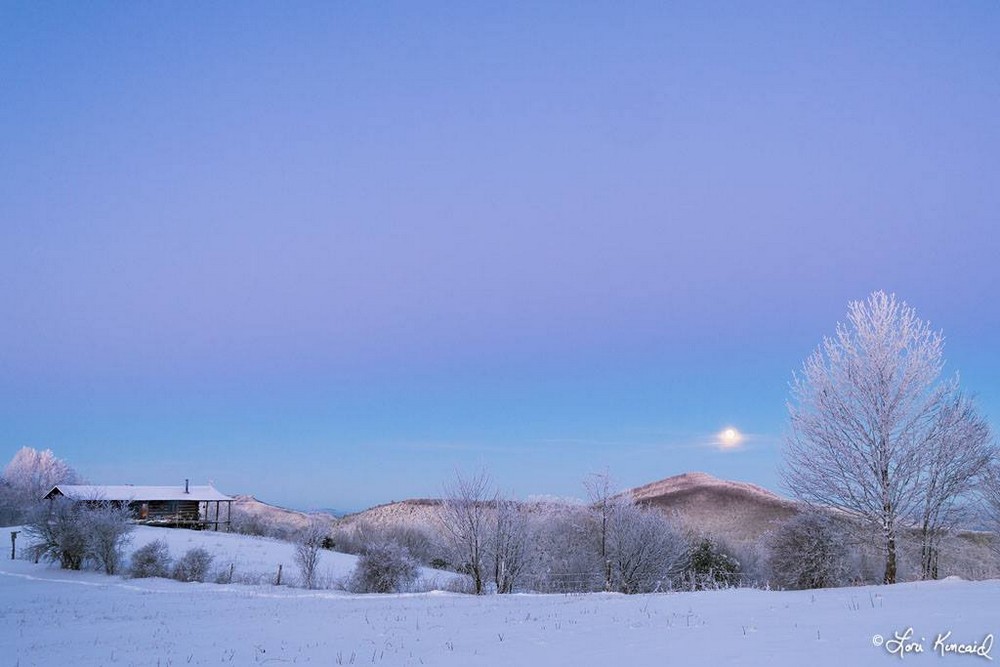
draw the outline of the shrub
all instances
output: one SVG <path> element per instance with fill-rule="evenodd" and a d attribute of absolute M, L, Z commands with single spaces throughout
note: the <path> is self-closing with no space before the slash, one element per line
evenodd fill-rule
<path fill-rule="evenodd" d="M 684 559 L 686 545 L 681 535 L 675 531 L 668 520 L 658 510 L 636 504 L 631 498 L 622 497 L 611 500 L 607 532 L 608 548 L 607 555 L 610 567 L 610 582 L 614 589 L 629 594 L 655 592 L 669 586 L 672 575 L 676 573 Z"/>
<path fill-rule="evenodd" d="M 135 578 L 164 577 L 169 576 L 171 560 L 168 546 L 165 541 L 158 539 L 142 546 L 132 554 L 129 575 Z"/>
<path fill-rule="evenodd" d="M 307 588 L 312 589 L 316 587 L 316 570 L 319 559 L 319 553 L 328 537 L 327 528 L 320 522 L 314 520 L 298 534 L 295 546 L 294 558 L 301 574 L 302 585 Z"/>
<path fill-rule="evenodd" d="M 82 505 L 63 498 L 59 498 L 35 507 L 29 522 L 25 527 L 25 532 L 32 541 L 29 551 L 37 562 L 40 557 L 60 564 L 63 569 L 80 570 L 88 550 L 88 535 L 85 511 Z"/>
<path fill-rule="evenodd" d="M 202 547 L 196 547 L 188 550 L 174 565 L 172 575 L 175 580 L 186 582 L 203 582 L 207 577 L 214 557 Z"/>
<path fill-rule="evenodd" d="M 85 560 L 90 560 L 108 574 L 115 574 L 119 569 L 124 556 L 124 547 L 129 541 L 132 528 L 131 515 L 128 508 L 111 502 L 95 501 L 88 503 L 77 502 L 64 498 L 58 498 L 37 505 L 32 511 L 29 523 L 25 527 L 25 532 L 32 541 L 27 551 L 37 560 L 41 558 L 60 563 L 63 569 L 80 570 Z"/>
<path fill-rule="evenodd" d="M 775 531 L 768 542 L 769 562 L 774 583 L 781 587 L 793 589 L 807 589 L 837 586 L 847 583 L 851 575 L 851 569 L 848 564 L 850 559 L 844 532 L 829 516 L 815 512 L 808 512 L 796 516 L 786 522 Z"/>
<path fill-rule="evenodd" d="M 355 592 L 368 593 L 386 593 L 399 592 L 412 586 L 416 580 L 419 572 L 417 564 L 405 547 L 389 542 L 382 542 L 367 546 L 364 552 L 360 557 L 351 579 L 350 589 Z"/>
<path fill-rule="evenodd" d="M 101 502 L 95 507 L 89 509 L 84 512 L 87 534 L 87 553 L 106 574 L 113 575 L 119 571 L 124 557 L 124 548 L 130 541 L 133 528 L 131 512 L 126 505 L 110 502 Z"/>
<path fill-rule="evenodd" d="M 728 553 L 720 544 L 709 538 L 704 537 L 689 551 L 685 573 L 686 582 L 694 590 L 725 588 L 738 585 L 740 577 L 740 562 Z"/>

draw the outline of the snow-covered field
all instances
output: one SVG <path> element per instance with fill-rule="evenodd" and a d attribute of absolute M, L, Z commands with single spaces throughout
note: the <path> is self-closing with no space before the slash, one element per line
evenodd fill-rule
<path fill-rule="evenodd" d="M 989 664 L 983 657 L 944 650 L 958 643 L 980 643 L 1000 630 L 1000 582 L 943 581 L 875 587 L 789 592 L 747 590 L 631 596 L 609 594 L 474 596 L 437 592 L 396 595 L 361 595 L 261 585 L 186 584 L 162 579 L 129 580 L 90 572 L 68 572 L 22 560 L 0 560 L 0 662 L 12 665 L 147 665 L 305 663 L 328 665 L 741 665 L 745 664 L 794 665 Z M 137 531 L 134 547 L 163 535 L 175 557 L 200 544 L 215 552 L 218 566 L 232 562 L 235 571 L 270 573 L 281 561 L 291 568 L 291 544 L 234 535 L 142 528 Z M 355 560 L 349 555 L 325 553 L 323 565 L 331 577 L 348 574 Z M 914 628 L 902 657 L 890 651 L 907 628 Z M 990 658 L 1000 657 L 1000 651 L 986 645 Z M 937 643 L 938 636 L 951 631 L 949 639 Z"/>

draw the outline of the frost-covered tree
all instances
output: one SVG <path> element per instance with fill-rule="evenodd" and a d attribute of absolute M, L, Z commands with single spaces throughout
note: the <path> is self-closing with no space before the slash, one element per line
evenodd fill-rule
<path fill-rule="evenodd" d="M 489 550 L 492 562 L 496 590 L 498 594 L 512 593 L 517 582 L 528 564 L 529 528 L 528 512 L 523 504 L 514 500 L 497 497 L 495 504 L 495 515 L 492 521 L 492 534 L 489 544 Z"/>
<path fill-rule="evenodd" d="M 483 594 L 488 561 L 488 545 L 492 532 L 491 523 L 494 503 L 496 498 L 489 475 L 485 470 L 479 470 L 469 478 L 456 471 L 455 479 L 444 487 L 444 496 L 439 515 L 444 532 L 451 544 L 460 567 L 472 577 L 476 595 Z"/>
<path fill-rule="evenodd" d="M 23 517 L 36 505 L 40 502 L 43 496 L 57 484 L 64 483 L 71 484 L 80 483 L 81 479 L 77 472 L 63 460 L 56 457 L 51 450 L 36 450 L 30 447 L 21 447 L 5 467 L 2 474 L 0 501 L 7 505 L 6 513 Z"/>
<path fill-rule="evenodd" d="M 318 565 L 320 551 L 329 535 L 329 531 L 326 525 L 321 521 L 314 519 L 296 535 L 294 558 L 300 572 L 303 586 L 309 589 L 315 588 L 316 582 L 316 570 Z"/>
<path fill-rule="evenodd" d="M 1000 555 L 1000 462 L 994 460 L 987 469 L 980 482 L 979 490 L 982 496 L 987 526 L 994 535 L 990 545 L 994 552 Z"/>
<path fill-rule="evenodd" d="M 612 481 L 609 472 L 592 473 L 584 482 L 585 487 L 596 525 L 597 538 L 600 561 L 602 565 L 605 591 L 612 591 L 612 564 L 609 557 L 608 538 L 609 523 L 611 519 L 614 493 Z"/>
<path fill-rule="evenodd" d="M 847 584 L 853 572 L 848 544 L 842 527 L 826 514 L 815 511 L 808 511 L 797 515 L 782 524 L 768 537 L 766 545 L 772 581 L 778 586 L 791 589 L 809 589 L 837 586 Z"/>
<path fill-rule="evenodd" d="M 918 517 L 921 542 L 921 578 L 935 580 L 938 576 L 938 561 L 941 538 L 963 519 L 968 517 L 973 506 L 971 497 L 976 491 L 984 474 L 989 468 L 995 456 L 989 424 L 977 411 L 971 399 L 961 393 L 954 382 L 938 412 L 922 456 L 919 512 Z"/>
<path fill-rule="evenodd" d="M 853 514 L 878 532 L 884 559 L 884 583 L 894 583 L 897 577 L 897 543 L 901 527 L 920 518 L 935 451 L 947 451 L 954 457 L 968 445 L 962 438 L 942 437 L 942 433 L 959 433 L 965 429 L 940 429 L 954 399 L 958 381 L 940 381 L 943 365 L 943 339 L 907 305 L 881 291 L 873 293 L 866 301 L 849 304 L 847 324 L 838 324 L 834 337 L 825 339 L 793 378 L 791 399 L 788 404 L 790 427 L 784 450 L 783 480 L 795 497 L 814 505 L 837 508 Z M 952 491 L 940 492 L 950 499 Z"/>
<path fill-rule="evenodd" d="M 554 501 L 539 504 L 532 513 L 531 521 L 530 568 L 525 576 L 533 589 L 544 592 L 562 593 L 583 592 L 602 590 L 605 586 L 605 562 L 594 545 L 594 537 L 598 530 L 590 506 Z"/>
<path fill-rule="evenodd" d="M 613 498 L 610 505 L 607 534 L 607 556 L 612 566 L 612 584 L 621 592 L 628 594 L 655 591 L 669 585 L 669 581 L 682 562 L 686 546 L 683 537 L 675 531 L 665 517 L 658 510 L 638 505 L 627 493 Z"/>

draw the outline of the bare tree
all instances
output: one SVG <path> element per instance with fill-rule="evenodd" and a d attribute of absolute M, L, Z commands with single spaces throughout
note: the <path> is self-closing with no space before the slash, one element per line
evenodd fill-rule
<path fill-rule="evenodd" d="M 299 532 L 296 539 L 294 557 L 296 563 L 300 570 L 303 585 L 310 590 L 316 587 L 316 571 L 319 560 L 319 554 L 329 534 L 328 528 L 321 520 L 312 519 L 306 527 Z"/>
<path fill-rule="evenodd" d="M 604 577 L 605 565 L 594 546 L 594 537 L 597 533 L 597 525 L 589 505 L 554 502 L 537 503 L 531 514 L 531 530 L 529 568 L 523 577 L 531 582 L 531 587 L 537 591 L 565 593 L 603 590 L 605 584 Z"/>
<path fill-rule="evenodd" d="M 608 523 L 608 557 L 612 564 L 612 579 L 620 592 L 631 594 L 658 590 L 669 583 L 670 578 L 676 573 L 686 553 L 686 544 L 682 536 L 674 530 L 665 517 L 655 509 L 637 505 L 629 495 L 623 494 L 611 499 Z"/>
<path fill-rule="evenodd" d="M 894 583 L 897 578 L 897 541 L 902 522 L 919 516 L 925 488 L 927 457 L 957 383 L 939 381 L 943 366 L 943 339 L 907 305 L 880 291 L 872 294 L 866 301 L 850 303 L 847 324 L 838 324 L 834 338 L 826 338 L 794 377 L 789 405 L 790 431 L 785 442 L 783 480 L 795 496 L 811 504 L 836 508 L 855 514 L 878 532 L 885 561 L 883 582 Z M 948 439 L 949 447 L 961 448 L 965 444 Z"/>
<path fill-rule="evenodd" d="M 495 516 L 492 522 L 493 532 L 489 547 L 492 557 L 494 572 L 494 580 L 497 592 L 501 594 L 513 592 L 515 585 L 527 566 L 529 534 L 529 519 L 527 510 L 523 504 L 517 501 L 497 497 L 495 504 Z"/>
<path fill-rule="evenodd" d="M 993 534 L 993 538 L 990 544 L 991 549 L 1000 556 L 1000 462 L 994 460 L 986 470 L 980 482 L 980 491 L 984 504 L 985 515 L 987 526 Z"/>
<path fill-rule="evenodd" d="M 941 538 L 961 520 L 968 517 L 971 507 L 970 497 L 977 489 L 981 478 L 995 457 L 989 424 L 977 411 L 971 399 L 961 393 L 954 381 L 938 413 L 922 457 L 921 502 L 918 516 L 921 541 L 921 578 L 935 580 L 938 576 L 938 561 Z"/>
<path fill-rule="evenodd" d="M 444 487 L 444 497 L 439 516 L 446 535 L 457 556 L 460 565 L 472 578 L 476 595 L 483 594 L 488 542 L 491 535 L 491 514 L 496 499 L 488 473 L 481 469 L 468 478 L 456 471 L 455 479 Z"/>
<path fill-rule="evenodd" d="M 604 583 L 604 591 L 612 591 L 612 564 L 609 556 L 608 539 L 608 530 L 612 512 L 613 498 L 613 491 L 612 480 L 608 471 L 593 473 L 583 482 L 585 487 L 597 525 L 597 531 L 598 549 L 603 569 Z"/>

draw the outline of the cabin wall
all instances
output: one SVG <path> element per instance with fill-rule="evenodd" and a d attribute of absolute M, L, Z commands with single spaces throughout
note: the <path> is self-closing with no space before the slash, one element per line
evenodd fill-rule
<path fill-rule="evenodd" d="M 152 500 L 143 502 L 132 502 L 131 506 L 134 516 L 140 520 L 153 522 L 160 521 L 175 521 L 196 522 L 200 520 L 199 501 L 171 500 Z"/>

